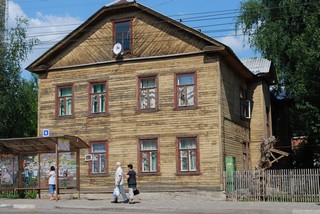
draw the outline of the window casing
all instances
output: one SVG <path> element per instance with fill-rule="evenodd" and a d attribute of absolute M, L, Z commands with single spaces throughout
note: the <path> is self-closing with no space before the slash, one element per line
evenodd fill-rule
<path fill-rule="evenodd" d="M 93 175 L 97 175 L 103 173 L 104 175 L 107 171 L 107 143 L 104 141 L 100 142 L 91 142 L 90 145 L 90 153 L 92 156 L 92 161 L 89 162 L 89 166 L 90 174 Z"/>
<path fill-rule="evenodd" d="M 177 150 L 177 155 L 178 159 L 177 163 L 178 173 L 188 173 L 186 174 L 193 173 L 200 173 L 199 157 L 198 138 L 196 137 L 180 137 L 182 138 L 178 138 L 177 143 L 178 141 Z"/>
<path fill-rule="evenodd" d="M 186 73 L 184 74 L 176 74 L 175 77 L 175 104 L 176 108 L 181 108 L 196 107 L 197 105 L 197 92 L 196 77 L 196 73 Z"/>
<path fill-rule="evenodd" d="M 158 143 L 158 139 L 156 138 L 154 139 L 141 139 L 139 140 L 140 152 L 140 172 L 143 173 L 155 173 L 159 172 L 159 156 Z"/>
<path fill-rule="evenodd" d="M 122 45 L 122 52 L 127 53 L 132 51 L 132 20 L 121 20 L 123 21 L 118 21 L 114 22 L 114 44 L 119 43 Z"/>
<path fill-rule="evenodd" d="M 57 112 L 57 116 L 60 117 L 64 117 L 73 116 L 73 111 L 74 107 L 73 100 L 73 86 L 71 85 L 67 85 L 65 86 L 58 86 L 57 89 Z"/>
<path fill-rule="evenodd" d="M 89 87 L 90 95 L 90 113 L 93 114 L 101 114 L 106 113 L 107 109 L 108 95 L 107 87 L 107 83 L 106 82 L 103 82 L 99 83 L 90 83 L 90 89 Z"/>
<path fill-rule="evenodd" d="M 157 78 L 155 77 L 142 77 L 140 78 L 139 79 L 139 98 L 138 103 L 139 101 L 139 110 L 145 111 L 146 110 L 155 110 L 159 107 L 157 107 L 158 103 L 158 97 Z"/>
<path fill-rule="evenodd" d="M 247 99 L 247 94 L 246 90 L 245 90 L 241 88 L 240 89 L 240 115 L 241 119 L 250 119 L 251 117 L 251 105 L 250 100 Z"/>

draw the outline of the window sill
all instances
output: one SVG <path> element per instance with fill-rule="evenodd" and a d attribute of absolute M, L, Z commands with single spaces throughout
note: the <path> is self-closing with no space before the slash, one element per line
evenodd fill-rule
<path fill-rule="evenodd" d="M 56 116 L 55 119 L 58 120 L 62 120 L 73 119 L 76 117 L 73 115 L 69 116 Z"/>
<path fill-rule="evenodd" d="M 243 121 L 250 121 L 251 118 L 243 117 L 245 116 L 240 116 L 240 119 Z"/>
<path fill-rule="evenodd" d="M 90 173 L 89 176 L 90 177 L 108 177 L 111 175 L 108 173 L 93 173 L 95 174 Z"/>
<path fill-rule="evenodd" d="M 160 111 L 160 110 L 156 108 L 157 109 L 145 109 L 136 111 L 137 114 L 146 113 L 152 113 Z"/>
<path fill-rule="evenodd" d="M 179 176 L 198 176 L 202 174 L 203 173 L 197 172 L 178 172 L 174 175 Z"/>
<path fill-rule="evenodd" d="M 117 55 L 115 54 L 113 54 L 113 58 L 118 59 L 122 59 L 123 57 L 127 57 L 127 56 L 131 57 L 133 53 L 131 50 L 127 50 L 129 51 L 125 51 Z"/>
<path fill-rule="evenodd" d="M 139 176 L 159 176 L 162 174 L 159 172 L 142 172 L 144 173 L 140 172 L 136 174 Z"/>
<path fill-rule="evenodd" d="M 87 117 L 90 118 L 105 117 L 107 117 L 111 115 L 108 113 L 90 113 L 90 115 L 89 113 Z"/>
<path fill-rule="evenodd" d="M 176 111 L 180 111 L 183 110 L 181 111 L 186 110 L 197 110 L 198 108 L 198 106 L 185 106 L 187 107 L 183 106 L 178 106 L 180 107 L 175 107 L 174 110 Z"/>

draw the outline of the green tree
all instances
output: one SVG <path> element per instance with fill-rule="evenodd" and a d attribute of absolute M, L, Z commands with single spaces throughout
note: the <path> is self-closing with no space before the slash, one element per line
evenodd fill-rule
<path fill-rule="evenodd" d="M 31 136 L 36 136 L 37 130 L 37 81 L 34 75 L 32 80 L 26 80 L 21 78 L 21 63 L 27 58 L 27 54 L 31 51 L 32 47 L 37 43 L 37 39 L 27 39 L 26 28 L 28 21 L 22 18 L 16 18 L 16 26 L 8 30 L 4 29 L 4 23 L 0 24 L 2 35 L 3 35 L 0 46 L 0 90 L 0 138 L 11 138 Z"/>
<path fill-rule="evenodd" d="M 295 104 L 291 111 L 291 127 L 294 136 L 308 136 L 308 147 L 313 149 L 303 149 L 310 154 L 305 154 L 305 160 L 296 165 L 303 167 L 312 167 L 312 161 L 306 159 L 308 158 L 313 159 L 313 153 L 320 143 L 320 101 L 319 97 L 320 87 L 320 24 L 320 0 L 250 0 L 240 4 L 240 14 L 237 19 L 236 28 L 242 30 L 248 40 L 249 45 L 255 50 L 261 53 L 262 56 L 270 60 L 275 64 L 281 84 L 278 88 L 281 89 L 285 88 L 285 93 L 294 99 Z"/>

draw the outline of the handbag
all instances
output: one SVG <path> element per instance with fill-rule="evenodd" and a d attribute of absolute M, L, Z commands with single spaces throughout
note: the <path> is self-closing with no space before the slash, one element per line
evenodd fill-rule
<path fill-rule="evenodd" d="M 113 192 L 113 196 L 118 197 L 120 194 L 119 188 L 117 187 L 115 187 Z"/>
<path fill-rule="evenodd" d="M 136 188 L 133 192 L 135 196 L 136 195 L 140 194 L 140 191 L 137 189 Z"/>

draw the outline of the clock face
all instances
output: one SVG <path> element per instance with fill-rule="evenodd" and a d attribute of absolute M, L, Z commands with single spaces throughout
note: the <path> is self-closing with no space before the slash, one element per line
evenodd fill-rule
<path fill-rule="evenodd" d="M 117 55 L 121 53 L 122 49 L 122 45 L 120 43 L 116 43 L 113 48 L 114 55 L 115 54 Z"/>

